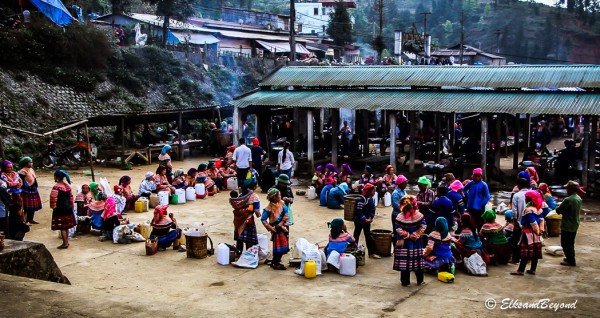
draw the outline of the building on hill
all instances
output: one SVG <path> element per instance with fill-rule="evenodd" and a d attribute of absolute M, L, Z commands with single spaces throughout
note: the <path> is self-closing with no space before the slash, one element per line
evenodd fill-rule
<path fill-rule="evenodd" d="M 295 6 L 296 14 L 296 22 L 298 25 L 298 33 L 303 34 L 316 34 L 323 36 L 328 25 L 330 18 L 329 14 L 335 10 L 336 2 L 340 0 L 296 0 Z M 356 8 L 356 3 L 352 0 L 341 0 L 343 3 L 346 8 Z"/>
<path fill-rule="evenodd" d="M 238 9 L 237 8 L 223 7 L 221 10 L 221 20 L 224 22 L 230 22 L 238 25 L 255 26 L 269 30 L 278 30 L 289 31 L 290 27 L 290 16 L 288 15 L 273 14 L 259 11 Z"/>
<path fill-rule="evenodd" d="M 506 58 L 501 56 L 486 52 L 468 45 L 463 45 L 463 64 L 470 65 L 506 65 Z M 455 64 L 460 64 L 460 45 L 455 45 L 455 46 L 443 49 L 436 50 L 431 53 L 431 57 L 440 60 L 451 60 L 451 56 L 453 59 Z"/>

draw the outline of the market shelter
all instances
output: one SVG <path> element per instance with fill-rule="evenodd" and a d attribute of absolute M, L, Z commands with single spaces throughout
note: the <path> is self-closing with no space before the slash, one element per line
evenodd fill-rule
<path fill-rule="evenodd" d="M 600 116 L 600 65 L 547 65 L 525 66 L 505 66 L 365 66 L 331 67 L 295 66 L 280 68 L 263 79 L 256 90 L 236 98 L 232 103 L 235 107 L 234 112 L 239 114 L 242 109 L 254 109 L 262 107 L 290 107 L 307 109 L 307 116 L 309 149 L 312 149 L 312 133 L 313 113 L 315 109 L 329 108 L 334 110 L 334 114 L 341 108 L 372 111 L 389 110 L 389 127 L 395 127 L 396 111 L 409 111 L 412 117 L 418 111 L 441 113 L 481 113 L 481 151 L 485 166 L 488 114 L 544 114 L 583 115 L 588 124 L 591 116 Z M 396 165 L 395 135 L 391 133 L 390 164 Z M 410 159 L 410 168 L 414 169 L 414 138 L 411 138 Z M 336 138 L 333 137 L 332 160 L 337 160 Z M 584 166 L 594 169 L 595 164 L 584 155 Z M 584 148 L 588 147 L 589 125 L 585 125 L 587 132 L 584 139 Z M 584 184 L 588 170 L 584 169 Z M 411 124 L 411 137 L 415 129 Z M 338 127 L 340 123 L 334 123 L 333 127 Z M 309 151 L 309 161 L 313 160 Z"/>

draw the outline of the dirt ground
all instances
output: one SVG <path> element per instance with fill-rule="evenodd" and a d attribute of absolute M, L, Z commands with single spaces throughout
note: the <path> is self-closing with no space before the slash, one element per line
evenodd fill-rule
<path fill-rule="evenodd" d="M 597 317 L 600 312 L 600 269 L 598 265 L 600 249 L 599 222 L 586 222 L 581 224 L 576 243 L 578 267 L 570 268 L 558 265 L 562 258 L 543 254 L 536 276 L 517 277 L 509 275 L 517 265 L 490 266 L 488 277 L 473 277 L 458 269 L 454 284 L 442 284 L 432 275 L 427 275 L 422 286 L 413 285 L 406 287 L 400 286 L 399 273 L 392 270 L 393 259 L 389 257 L 380 260 L 366 259 L 366 266 L 359 267 L 357 275 L 349 278 L 329 271 L 313 280 L 297 276 L 290 267 L 285 271 L 275 271 L 262 263 L 257 269 L 244 269 L 218 265 L 215 256 L 200 260 L 186 258 L 186 253 L 167 250 L 150 257 L 145 255 L 144 243 L 117 245 L 110 242 L 99 242 L 97 237 L 88 235 L 74 238 L 68 250 L 57 250 L 60 240 L 50 229 L 51 211 L 48 206 L 49 191 L 53 183 L 50 171 L 38 171 L 44 207 L 35 217 L 41 224 L 33 226 L 25 239 L 44 243 L 54 256 L 57 263 L 71 282 L 71 286 L 9 276 L 0 275 L 0 317 L 260 317 L 275 316 L 302 317 L 313 316 L 328 317 L 351 316 L 361 317 L 448 316 L 556 316 Z M 233 243 L 232 212 L 227 200 L 229 193 L 220 193 L 214 197 L 169 207 L 182 226 L 202 221 L 216 246 L 220 242 Z M 313 243 L 326 244 L 328 233 L 326 222 L 343 215 L 343 210 L 329 210 L 303 197 L 297 197 L 293 207 L 295 223 L 291 228 L 291 242 L 302 237 Z M 576 309 L 552 311 L 547 309 L 500 309 L 504 298 L 526 302 L 534 302 L 547 298 L 552 303 L 576 303 Z M 96 166 L 97 171 L 114 185 L 123 173 L 132 176 L 135 190 L 146 171 L 156 169 L 152 166 L 135 167 L 131 172 Z M 379 206 L 373 228 L 389 229 L 391 208 Z M 70 173 L 74 184 L 90 182 L 91 178 L 83 175 L 81 170 Z M 151 219 L 152 213 L 127 213 L 133 223 Z M 174 163 L 175 167 L 187 168 L 197 166 L 200 159 Z M 548 238 L 545 245 L 559 245 L 559 238 Z M 491 310 L 485 307 L 492 303 L 495 299 L 497 307 Z M 262 226 L 258 225 L 259 233 L 267 233 Z M 348 227 L 351 232 L 354 226 L 350 223 Z"/>

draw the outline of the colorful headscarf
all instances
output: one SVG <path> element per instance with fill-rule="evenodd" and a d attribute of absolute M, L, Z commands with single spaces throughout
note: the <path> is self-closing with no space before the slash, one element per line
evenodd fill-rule
<path fill-rule="evenodd" d="M 534 190 L 529 190 L 525 192 L 525 196 L 526 198 L 530 198 L 533 205 L 537 210 L 540 210 L 542 207 L 543 203 L 543 199 L 541 195 L 538 191 Z"/>
<path fill-rule="evenodd" d="M 25 157 L 23 157 L 19 162 L 19 164 L 20 168 L 24 168 L 29 162 L 32 162 L 32 158 L 27 156 Z"/>
<path fill-rule="evenodd" d="M 419 184 L 426 185 L 424 186 L 429 187 L 431 186 L 431 182 L 430 181 L 427 177 L 423 176 L 421 178 L 420 176 L 417 182 Z"/>
<path fill-rule="evenodd" d="M 349 188 L 347 184 L 348 183 L 342 182 L 344 183 L 341 183 L 338 187 L 343 190 L 345 194 L 348 194 L 349 192 Z"/>
<path fill-rule="evenodd" d="M 389 169 L 393 168 L 393 166 L 391 165 L 387 165 L 385 169 L 385 173 L 388 174 L 389 173 Z"/>
<path fill-rule="evenodd" d="M 439 232 L 440 234 L 440 238 L 443 239 L 447 237 L 448 233 L 448 224 L 446 218 L 442 217 L 438 217 L 435 222 L 435 231 Z"/>
<path fill-rule="evenodd" d="M 529 181 L 531 177 L 530 176 L 526 170 L 519 172 L 517 178 L 518 179 L 525 179 Z"/>
<path fill-rule="evenodd" d="M 325 169 L 322 165 L 320 165 L 316 167 L 315 170 L 316 171 L 323 173 L 324 173 Z"/>
<path fill-rule="evenodd" d="M 178 178 L 184 175 L 184 171 L 182 169 L 179 169 L 175 170 L 173 177 L 174 175 L 174 178 Z"/>
<path fill-rule="evenodd" d="M 125 175 L 121 177 L 119 181 L 119 185 L 127 184 L 127 183 L 131 181 L 131 177 L 127 175 Z"/>
<path fill-rule="evenodd" d="M 398 186 L 405 182 L 409 181 L 408 180 L 404 175 L 399 175 L 396 180 L 396 186 Z"/>
<path fill-rule="evenodd" d="M 492 210 L 486 210 L 482 215 L 483 220 L 490 223 L 495 221 L 496 219 L 496 215 L 494 211 Z"/>
<path fill-rule="evenodd" d="M 154 218 L 153 223 L 156 224 L 166 215 L 168 207 L 168 205 L 159 205 L 155 207 L 154 214 Z"/>
<path fill-rule="evenodd" d="M 334 165 L 330 163 L 328 163 L 327 165 L 326 163 L 325 169 L 330 170 L 328 171 L 332 172 L 338 173 L 337 167 Z"/>
<path fill-rule="evenodd" d="M 8 165 L 12 165 L 12 162 L 8 160 L 4 160 L 0 165 L 0 168 L 2 172 L 5 172 L 5 170 Z"/>
<path fill-rule="evenodd" d="M 513 217 L 513 214 L 511 210 L 506 210 L 504 214 L 506 222 L 507 221 L 511 221 Z"/>
<path fill-rule="evenodd" d="M 90 188 L 94 198 L 95 199 L 97 200 L 98 199 L 98 195 L 100 191 L 98 188 L 99 184 L 97 182 L 93 182 L 89 184 Z"/>
<path fill-rule="evenodd" d="M 473 217 L 468 213 L 463 213 L 465 214 L 462 214 L 460 219 L 462 224 L 463 228 L 468 228 L 472 230 L 473 235 L 476 235 L 476 231 L 477 227 L 476 223 Z"/>
<path fill-rule="evenodd" d="M 344 170 L 348 175 L 352 175 L 353 173 L 353 172 L 349 164 L 345 163 L 341 165 Z"/>
<path fill-rule="evenodd" d="M 161 155 L 165 155 L 166 153 L 172 149 L 173 148 L 169 145 L 165 145 L 161 150 Z"/>
<path fill-rule="evenodd" d="M 276 188 L 270 188 L 267 194 L 267 200 L 271 202 L 274 197 L 281 192 Z"/>
<path fill-rule="evenodd" d="M 483 171 L 482 168 L 475 168 L 473 171 L 472 175 L 483 175 Z"/>
<path fill-rule="evenodd" d="M 113 191 L 115 194 L 121 191 L 123 191 L 123 187 L 120 186 L 120 185 L 116 185 L 113 187 Z"/>
<path fill-rule="evenodd" d="M 456 192 L 457 192 L 465 187 L 464 186 L 461 181 L 457 180 L 456 180 L 449 185 L 450 189 Z"/>
<path fill-rule="evenodd" d="M 71 182 L 69 174 L 64 170 L 56 170 L 54 173 L 54 177 L 58 178 L 59 179 L 67 179 L 65 180 L 69 183 L 67 184 L 71 184 Z"/>
<path fill-rule="evenodd" d="M 537 172 L 535 168 L 533 167 L 528 167 L 526 170 L 530 176 L 530 180 L 536 182 L 536 184 L 539 180 L 539 177 Z"/>
<path fill-rule="evenodd" d="M 343 227 L 344 223 L 343 219 L 339 218 L 334 218 L 329 224 L 330 228 L 331 228 L 330 232 L 331 238 L 335 239 L 339 237 L 339 235 L 343 233 Z"/>
<path fill-rule="evenodd" d="M 107 198 L 105 203 L 103 213 L 102 211 L 102 216 L 103 220 L 105 220 L 115 215 L 117 215 L 116 208 L 116 203 L 113 197 L 109 197 L 111 198 Z"/>
<path fill-rule="evenodd" d="M 540 183 L 538 187 L 539 190 L 545 195 L 552 195 L 548 185 L 545 183 Z"/>
<path fill-rule="evenodd" d="M 154 177 L 154 173 L 150 171 L 149 171 L 145 173 L 145 178 L 147 179 L 153 177 Z"/>
<path fill-rule="evenodd" d="M 374 185 L 370 183 L 366 183 L 368 184 L 365 184 L 362 190 L 362 195 L 365 196 L 369 191 L 370 190 L 374 188 Z"/>
<path fill-rule="evenodd" d="M 400 207 L 400 211 L 405 213 L 406 216 L 414 214 L 417 210 L 418 208 L 418 204 L 415 196 L 409 195 L 404 195 L 406 196 L 402 197 L 399 203 Z M 405 208 L 409 209 L 407 213 L 405 210 Z"/>

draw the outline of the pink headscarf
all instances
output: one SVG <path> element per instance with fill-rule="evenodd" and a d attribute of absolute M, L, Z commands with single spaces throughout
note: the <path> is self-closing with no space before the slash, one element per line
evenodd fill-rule
<path fill-rule="evenodd" d="M 483 171 L 482 168 L 476 168 L 473 170 L 472 177 L 473 179 L 473 176 L 478 175 L 483 175 Z"/>
<path fill-rule="evenodd" d="M 531 181 L 533 181 L 537 183 L 539 181 L 539 177 L 537 172 L 534 167 L 529 167 L 526 169 L 530 177 Z"/>
<path fill-rule="evenodd" d="M 396 180 L 395 184 L 398 186 L 403 183 L 409 180 L 403 175 L 399 175 Z"/>
<path fill-rule="evenodd" d="M 539 210 L 542 208 L 543 203 L 543 199 L 539 191 L 533 190 L 528 190 L 530 191 L 526 191 L 525 196 L 531 199 L 532 202 L 536 209 Z"/>
<path fill-rule="evenodd" d="M 117 215 L 116 208 L 116 202 L 115 202 L 113 197 L 112 196 L 108 198 L 107 198 L 105 202 L 104 209 L 102 215 L 103 220 L 105 220 L 115 215 Z"/>
<path fill-rule="evenodd" d="M 449 185 L 450 189 L 456 192 L 464 188 L 464 187 L 461 181 L 457 180 L 456 180 Z"/>

